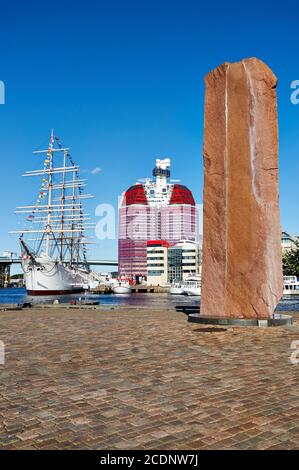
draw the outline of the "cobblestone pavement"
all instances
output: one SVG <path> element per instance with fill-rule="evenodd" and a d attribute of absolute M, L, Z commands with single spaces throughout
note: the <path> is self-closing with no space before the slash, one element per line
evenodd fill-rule
<path fill-rule="evenodd" d="M 131 310 L 125 309 L 105 311 L 48 308 L 42 310 L 34 309 L 17 312 L 0 312 L 0 338 L 6 345 L 6 363 L 0 366 L 0 447 L 6 449 L 281 449 L 299 449 L 299 403 L 298 380 L 299 366 L 290 365 L 291 340 L 299 340 L 299 327 L 218 329 L 187 323 L 185 314 L 172 311 Z"/>

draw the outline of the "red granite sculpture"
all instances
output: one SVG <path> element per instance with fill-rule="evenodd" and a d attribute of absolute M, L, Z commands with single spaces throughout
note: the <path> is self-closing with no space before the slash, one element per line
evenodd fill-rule
<path fill-rule="evenodd" d="M 277 79 L 268 66 L 257 58 L 251 58 L 235 63 L 224 63 L 209 73 L 206 78 L 204 141 L 204 211 L 201 316 L 245 318 L 268 318 L 273 312 L 283 293 L 283 283 L 281 253 L 281 232 L 278 199 L 278 134 L 276 88 Z"/>

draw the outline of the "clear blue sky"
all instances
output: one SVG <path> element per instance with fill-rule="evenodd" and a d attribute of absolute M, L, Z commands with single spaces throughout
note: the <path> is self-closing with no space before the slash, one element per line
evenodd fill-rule
<path fill-rule="evenodd" d="M 98 174 L 89 176 L 89 188 L 97 197 L 88 205 L 92 214 L 96 205 L 102 202 L 117 205 L 117 196 L 138 178 L 150 175 L 155 158 L 169 156 L 172 160 L 172 176 L 180 179 L 191 188 L 198 203 L 202 201 L 203 177 L 202 163 L 204 75 L 223 61 L 236 61 L 245 57 L 257 56 L 268 64 L 279 78 L 278 90 L 280 135 L 280 197 L 282 227 L 291 232 L 299 232 L 297 195 L 299 167 L 299 105 L 295 106 L 290 103 L 290 83 L 299 78 L 298 39 L 298 7 L 295 2 L 260 1 L 240 2 L 153 0 L 65 1 L 0 1 L 0 79 L 6 84 L 6 104 L 0 106 L 0 150 L 1 158 L 0 187 L 0 250 L 17 248 L 15 236 L 7 235 L 8 230 L 16 227 L 18 221 L 13 213 L 15 205 L 30 203 L 37 188 L 20 176 L 24 170 L 36 168 L 31 151 L 46 143 L 51 126 L 72 150 L 72 156 L 87 172 L 98 166 L 103 170 Z M 98 256 L 117 258 L 117 241 L 104 242 L 95 248 Z"/>

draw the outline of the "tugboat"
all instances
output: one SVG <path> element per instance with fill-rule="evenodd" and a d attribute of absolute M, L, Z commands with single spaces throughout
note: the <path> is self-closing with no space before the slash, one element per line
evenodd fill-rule
<path fill-rule="evenodd" d="M 64 148 L 59 138 L 55 136 L 52 130 L 48 148 L 33 153 L 43 157 L 43 168 L 25 172 L 24 177 L 37 177 L 41 180 L 39 192 L 36 201 L 33 205 L 19 206 L 15 212 L 19 214 L 27 214 L 27 228 L 9 233 L 20 233 L 21 257 L 25 283 L 28 295 L 37 296 L 70 294 L 83 292 L 90 283 L 92 276 L 86 257 L 86 240 L 85 231 L 94 227 L 83 212 L 82 200 L 94 196 L 83 194 L 83 189 L 86 185 L 86 180 L 81 179 L 79 175 L 79 167 L 74 162 L 69 152 L 69 148 Z M 36 238 L 27 238 L 34 234 Z"/>

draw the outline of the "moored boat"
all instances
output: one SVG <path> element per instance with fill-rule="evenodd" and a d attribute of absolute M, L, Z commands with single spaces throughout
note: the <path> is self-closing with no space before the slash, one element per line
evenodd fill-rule
<path fill-rule="evenodd" d="M 284 276 L 284 286 L 283 295 L 299 295 L 299 283 L 296 276 Z"/>
<path fill-rule="evenodd" d="M 112 292 L 115 294 L 127 294 L 131 293 L 132 289 L 129 280 L 125 279 L 116 279 L 116 280 L 112 285 Z"/>
<path fill-rule="evenodd" d="M 182 285 L 183 294 L 191 296 L 200 296 L 201 294 L 201 275 L 197 274 L 186 279 Z"/>
<path fill-rule="evenodd" d="M 183 294 L 183 290 L 181 285 L 182 284 L 178 282 L 174 282 L 171 286 L 169 292 L 172 295 L 179 295 Z"/>

